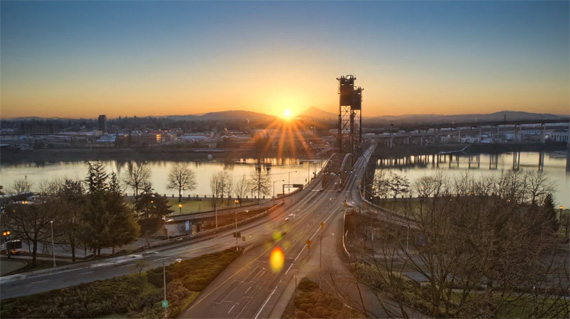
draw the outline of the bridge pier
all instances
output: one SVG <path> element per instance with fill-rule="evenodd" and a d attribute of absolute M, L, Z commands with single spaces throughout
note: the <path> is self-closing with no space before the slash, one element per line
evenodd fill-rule
<path fill-rule="evenodd" d="M 489 160 L 489 169 L 497 169 L 498 167 L 498 159 L 499 155 L 491 154 Z"/>
<path fill-rule="evenodd" d="M 513 155 L 513 165 L 512 169 L 515 170 L 515 171 L 520 169 L 520 152 L 514 152 Z"/>

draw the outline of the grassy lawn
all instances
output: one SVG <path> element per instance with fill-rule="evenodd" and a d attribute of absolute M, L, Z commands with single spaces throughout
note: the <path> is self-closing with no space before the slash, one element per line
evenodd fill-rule
<path fill-rule="evenodd" d="M 404 200 L 400 199 L 396 201 L 389 199 L 383 199 L 376 203 L 379 206 L 393 211 L 399 215 L 409 217 L 415 216 L 419 216 L 420 208 L 420 202 L 416 200 Z"/>
<path fill-rule="evenodd" d="M 341 300 L 319 288 L 318 284 L 304 277 L 299 284 L 293 296 L 282 317 L 286 319 L 293 318 L 365 318 L 362 314 L 344 305 Z"/>
<path fill-rule="evenodd" d="M 158 318 L 162 318 L 164 314 L 161 304 L 163 297 L 163 271 L 161 267 L 137 274 L 93 282 L 76 286 L 34 295 L 15 298 L 0 301 L 0 318 Z M 225 251 L 202 256 L 171 265 L 166 268 L 167 288 L 167 299 L 169 303 L 169 317 L 174 318 L 190 304 L 224 268 L 236 259 L 240 253 L 230 249 Z"/>

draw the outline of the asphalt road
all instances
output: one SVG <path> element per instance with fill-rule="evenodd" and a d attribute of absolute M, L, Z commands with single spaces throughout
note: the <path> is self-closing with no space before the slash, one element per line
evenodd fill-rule
<path fill-rule="evenodd" d="M 0 299 L 5 299 L 48 291 L 77 285 L 97 280 L 102 280 L 139 272 L 136 264 L 138 260 L 145 260 L 148 268 L 162 267 L 163 263 L 170 264 L 175 262 L 177 258 L 188 259 L 234 247 L 236 243 L 232 236 L 234 228 L 214 235 L 185 242 L 175 243 L 169 246 L 154 249 L 143 254 L 136 254 L 99 260 L 8 276 L 0 277 Z M 284 211 L 288 211 L 303 198 L 314 193 L 314 188 L 320 184 L 320 178 L 316 178 L 309 187 L 285 199 L 285 205 L 264 217 L 254 222 L 239 226 L 238 230 L 246 237 L 246 242 L 240 241 L 239 245 L 245 245 L 269 238 L 275 230 L 279 230 L 286 224 Z"/>
<path fill-rule="evenodd" d="M 290 221 L 281 227 L 287 233 L 280 241 L 268 243 L 247 252 L 220 274 L 215 280 L 179 318 L 272 318 L 281 316 L 295 289 L 296 282 L 305 276 L 328 283 L 328 290 L 340 290 L 344 298 L 363 304 L 366 309 L 373 309 L 373 313 L 380 315 L 384 313 L 376 296 L 361 284 L 360 292 L 354 280 L 344 265 L 345 259 L 342 244 L 342 235 L 343 213 L 346 208 L 344 203 L 351 200 L 352 192 L 361 179 L 367 160 L 371 154 L 371 150 L 365 153 L 365 157 L 358 160 L 354 174 L 350 178 L 343 190 L 337 191 L 332 183 L 325 189 L 321 190 L 317 188 L 293 205 L 287 208 L 287 215 L 294 214 Z M 283 268 L 278 271 L 271 270 L 270 255 L 275 246 L 283 249 L 285 258 Z M 312 240 L 311 250 L 307 249 L 306 240 Z M 323 230 L 320 226 L 321 222 L 326 223 Z M 365 296 L 360 298 L 362 289 Z M 321 261 L 325 266 L 321 267 Z"/>
<path fill-rule="evenodd" d="M 320 230 L 320 222 L 326 223 L 343 209 L 344 198 L 340 197 L 338 192 L 332 189 L 334 185 L 324 190 L 314 189 L 306 196 L 287 208 L 287 215 L 294 214 L 289 221 L 272 230 L 278 233 L 282 231 L 286 232 L 282 239 L 276 242 L 268 242 L 247 252 L 219 275 L 216 279 L 200 296 L 187 311 L 181 314 L 181 318 L 243 318 L 267 318 L 285 285 L 292 277 L 297 267 L 307 258 L 306 241 L 315 239 Z M 274 272 L 270 265 L 270 253 L 277 246 L 283 250 L 284 256 L 284 264 L 280 271 Z"/>

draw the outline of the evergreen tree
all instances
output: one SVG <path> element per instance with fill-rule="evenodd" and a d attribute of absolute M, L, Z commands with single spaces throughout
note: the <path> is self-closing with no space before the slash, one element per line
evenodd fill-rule
<path fill-rule="evenodd" d="M 150 184 L 146 184 L 142 190 L 135 199 L 135 209 L 139 215 L 139 222 L 142 234 L 147 240 L 148 245 L 148 237 L 152 234 L 156 232 L 163 223 L 163 216 L 167 216 L 173 212 L 166 197 L 160 195 L 153 191 Z"/>
<path fill-rule="evenodd" d="M 87 185 L 87 198 L 85 211 L 80 228 L 81 239 L 86 246 L 92 249 L 95 255 L 100 255 L 101 248 L 108 247 L 110 234 L 110 215 L 107 209 L 106 203 L 106 191 L 108 187 L 107 182 L 108 175 L 105 171 L 104 165 L 98 161 L 94 163 L 88 163 L 88 175 L 85 181 Z"/>
<path fill-rule="evenodd" d="M 112 172 L 105 200 L 106 210 L 108 213 L 108 232 L 109 236 L 107 246 L 113 247 L 113 254 L 115 247 L 119 247 L 133 242 L 138 238 L 140 231 L 140 227 L 137 222 L 134 212 L 131 206 L 127 204 L 125 197 L 121 189 L 117 176 Z"/>

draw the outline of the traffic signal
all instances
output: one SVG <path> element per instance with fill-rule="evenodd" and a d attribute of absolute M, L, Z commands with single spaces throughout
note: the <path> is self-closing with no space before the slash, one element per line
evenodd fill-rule
<path fill-rule="evenodd" d="M 311 240 L 307 240 L 306 245 L 307 243 L 307 248 L 310 249 L 311 247 L 312 241 Z"/>
<path fill-rule="evenodd" d="M 324 229 L 324 222 L 321 222 L 320 227 L 322 229 Z"/>

